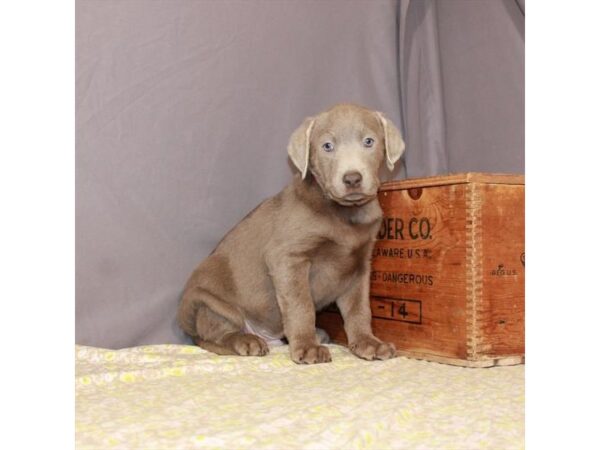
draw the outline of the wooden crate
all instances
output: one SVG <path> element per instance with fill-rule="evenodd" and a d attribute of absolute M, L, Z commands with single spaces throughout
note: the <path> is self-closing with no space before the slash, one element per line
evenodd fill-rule
<path fill-rule="evenodd" d="M 374 334 L 380 338 L 394 343 L 401 355 L 451 364 L 472 367 L 518 364 L 524 362 L 524 286 L 525 278 L 524 237 L 524 177 L 520 175 L 468 173 L 391 182 L 382 185 L 379 195 L 384 217 L 373 254 L 371 280 L 371 302 Z M 318 314 L 317 326 L 326 329 L 335 342 L 345 342 L 342 319 L 334 307 Z"/>

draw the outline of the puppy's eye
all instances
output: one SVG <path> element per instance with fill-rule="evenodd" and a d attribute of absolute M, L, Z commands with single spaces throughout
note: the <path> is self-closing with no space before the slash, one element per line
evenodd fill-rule
<path fill-rule="evenodd" d="M 375 140 L 373 138 L 367 137 L 369 138 L 365 138 L 363 142 L 365 147 L 372 147 L 374 144 Z"/>
<path fill-rule="evenodd" d="M 324 151 L 329 152 L 333 151 L 334 147 L 334 145 L 330 142 L 325 142 L 322 146 L 322 147 Z"/>

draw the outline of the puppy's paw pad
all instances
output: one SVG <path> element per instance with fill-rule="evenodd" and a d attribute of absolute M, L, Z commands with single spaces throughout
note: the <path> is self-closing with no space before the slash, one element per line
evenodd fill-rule
<path fill-rule="evenodd" d="M 328 348 L 321 345 L 305 345 L 296 347 L 291 350 L 291 357 L 293 361 L 299 364 L 311 364 L 331 362 L 332 359 Z"/>

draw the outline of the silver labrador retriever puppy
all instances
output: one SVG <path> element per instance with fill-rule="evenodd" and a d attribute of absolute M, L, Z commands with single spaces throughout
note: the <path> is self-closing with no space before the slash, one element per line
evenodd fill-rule
<path fill-rule="evenodd" d="M 287 153 L 300 172 L 284 190 L 259 205 L 228 233 L 209 256 L 197 267 L 187 283 L 178 312 L 178 321 L 183 330 L 200 346 L 215 353 L 257 356 L 269 353 L 265 338 L 287 338 L 292 360 L 298 363 L 318 363 L 332 361 L 328 350 L 318 339 L 315 326 L 315 312 L 335 301 L 341 312 L 351 351 L 365 360 L 387 359 L 395 356 L 395 347 L 378 339 L 372 334 L 369 295 L 370 258 L 382 215 L 377 197 L 379 168 L 384 161 L 391 171 L 403 152 L 405 146 L 400 133 L 381 113 L 351 104 L 341 104 L 306 120 L 291 136 Z"/>

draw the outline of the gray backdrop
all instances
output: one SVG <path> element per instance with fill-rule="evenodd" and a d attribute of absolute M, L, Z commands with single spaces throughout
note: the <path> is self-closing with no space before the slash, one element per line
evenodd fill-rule
<path fill-rule="evenodd" d="M 352 101 L 382 111 L 404 130 L 407 146 L 405 161 L 391 177 L 418 176 L 460 171 L 524 172 L 524 115 L 523 105 L 524 3 L 513 0 L 312 1 L 78 0 L 76 4 L 76 343 L 115 348 L 144 344 L 187 342 L 173 321 L 181 290 L 191 271 L 214 247 L 222 235 L 263 199 L 277 193 L 293 176 L 285 150 L 288 137 L 303 118 L 337 102 Z"/>

